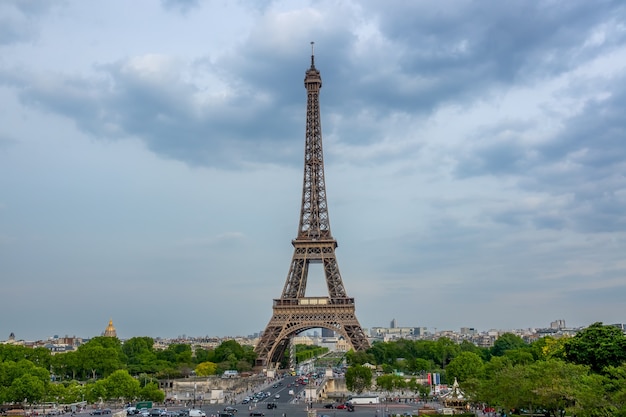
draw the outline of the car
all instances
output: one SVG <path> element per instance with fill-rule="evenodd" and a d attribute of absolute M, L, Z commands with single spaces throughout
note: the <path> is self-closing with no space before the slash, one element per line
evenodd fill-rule
<path fill-rule="evenodd" d="M 231 406 L 228 406 L 224 408 L 225 413 L 226 412 L 233 413 L 237 413 L 238 410 L 235 408 Z"/>
<path fill-rule="evenodd" d="M 267 409 L 273 409 L 277 408 L 277 404 L 273 402 L 269 402 L 271 403 L 267 403 Z"/>
<path fill-rule="evenodd" d="M 330 403 L 331 404 L 325 404 L 323 407 L 327 409 L 331 409 L 335 408 L 334 404 Z"/>
<path fill-rule="evenodd" d="M 94 410 L 89 414 L 94 415 L 99 415 L 110 414 L 112 413 L 111 409 L 107 409 L 98 409 Z"/>
<path fill-rule="evenodd" d="M 263 417 L 264 415 L 265 414 L 259 411 L 254 411 L 250 413 L 250 416 L 253 417 Z"/>
<path fill-rule="evenodd" d="M 278 388 L 278 384 L 273 384 L 272 388 L 273 387 L 274 388 Z"/>
<path fill-rule="evenodd" d="M 274 397 L 275 399 L 279 399 L 280 398 L 280 394 L 276 394 Z"/>

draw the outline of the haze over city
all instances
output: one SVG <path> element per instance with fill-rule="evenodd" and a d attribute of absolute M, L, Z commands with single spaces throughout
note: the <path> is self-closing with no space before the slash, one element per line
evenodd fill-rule
<path fill-rule="evenodd" d="M 619 1 L 454 2 L 416 1 L 276 1 L 250 2 L 150 1 L 65 2 L 7 0 L 0 4 L 0 314 L 0 338 L 38 339 L 54 335 L 98 336 L 111 318 L 121 338 L 152 336 L 248 335 L 262 331 L 272 314 L 272 299 L 279 297 L 289 268 L 301 202 L 306 95 L 303 79 L 315 41 L 315 62 L 323 81 L 320 100 L 330 223 L 342 278 L 362 327 L 387 326 L 394 317 L 400 325 L 445 329 L 546 327 L 557 318 L 572 326 L 625 322 L 626 276 L 626 4 Z M 311 270 L 306 295 L 327 295 L 322 270 Z"/>

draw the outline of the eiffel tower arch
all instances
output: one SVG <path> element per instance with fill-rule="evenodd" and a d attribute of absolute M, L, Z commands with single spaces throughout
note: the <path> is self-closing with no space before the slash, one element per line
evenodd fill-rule
<path fill-rule="evenodd" d="M 336 332 L 349 342 L 354 350 L 361 351 L 369 348 L 369 342 L 356 318 L 354 298 L 348 297 L 340 274 L 335 252 L 338 243 L 331 234 L 327 203 L 324 170 L 319 94 L 322 84 L 320 73 L 315 67 L 313 50 L 312 50 L 311 65 L 305 74 L 304 84 L 307 91 L 306 123 L 303 190 L 298 235 L 292 242 L 294 251 L 288 275 L 280 299 L 273 299 L 273 314 L 255 349 L 257 356 L 257 366 L 273 367 L 281 361 L 292 337 L 301 332 L 314 328 L 326 328 Z M 321 297 L 305 297 L 309 266 L 317 263 L 322 264 L 329 296 Z"/>

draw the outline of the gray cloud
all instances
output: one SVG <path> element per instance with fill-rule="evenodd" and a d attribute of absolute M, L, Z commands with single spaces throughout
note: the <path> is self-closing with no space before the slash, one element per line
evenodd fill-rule
<path fill-rule="evenodd" d="M 39 36 L 38 18 L 43 14 L 47 13 L 53 6 L 53 2 L 48 2 L 32 0 L 7 0 L 0 3 L 0 46 L 16 43 L 32 41 Z"/>

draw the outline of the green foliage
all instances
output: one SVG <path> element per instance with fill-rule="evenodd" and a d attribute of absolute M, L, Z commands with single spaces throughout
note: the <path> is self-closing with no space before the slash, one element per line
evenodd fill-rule
<path fill-rule="evenodd" d="M 520 337 L 511 333 L 504 333 L 495 341 L 493 346 L 491 349 L 491 354 L 494 356 L 503 356 L 507 350 L 511 350 L 523 348 L 528 346 L 526 342 Z"/>
<path fill-rule="evenodd" d="M 442 368 L 445 368 L 449 362 L 455 358 L 460 352 L 460 348 L 459 345 L 450 339 L 445 337 L 443 337 L 438 339 L 435 343 L 435 363 L 440 364 Z"/>
<path fill-rule="evenodd" d="M 402 390 L 407 388 L 407 384 L 404 379 L 404 378 L 398 375 L 386 374 L 376 378 L 376 384 L 379 389 L 383 391 L 391 392 L 397 390 Z"/>
<path fill-rule="evenodd" d="M 346 382 L 346 386 L 349 390 L 358 394 L 362 393 L 365 389 L 369 389 L 372 384 L 372 372 L 370 368 L 360 365 L 349 366 L 346 371 L 345 378 Z"/>
<path fill-rule="evenodd" d="M 114 372 L 104 380 L 104 385 L 106 390 L 105 399 L 116 399 L 121 398 L 127 400 L 131 400 L 135 398 L 139 392 L 140 386 L 138 380 L 129 375 L 127 371 L 123 370 L 119 370 Z"/>
<path fill-rule="evenodd" d="M 415 373 L 425 373 L 435 369 L 433 362 L 425 359 L 420 358 L 416 358 L 411 361 L 409 361 L 408 366 L 408 371 Z"/>
<path fill-rule="evenodd" d="M 180 365 L 187 365 L 192 363 L 192 353 L 191 346 L 187 344 L 171 344 L 164 350 L 158 351 L 156 355 L 157 359 L 165 361 L 173 364 Z"/>
<path fill-rule="evenodd" d="M 373 354 L 362 351 L 357 351 L 351 350 L 346 353 L 346 361 L 348 365 L 362 365 L 366 363 L 375 364 L 376 360 Z"/>
<path fill-rule="evenodd" d="M 165 393 L 160 390 L 157 383 L 152 382 L 140 389 L 139 394 L 139 398 L 142 400 L 158 402 L 163 402 L 165 398 Z"/>
<path fill-rule="evenodd" d="M 468 380 L 472 378 L 482 378 L 485 373 L 485 367 L 483 361 L 479 355 L 473 352 L 465 351 L 455 357 L 448 365 L 445 369 L 446 381 L 450 384 L 453 382 L 455 378 L 460 382 Z"/>
<path fill-rule="evenodd" d="M 313 345 L 305 345 L 299 344 L 301 345 L 296 345 L 296 360 L 298 363 L 306 361 L 322 355 L 328 352 L 330 350 L 325 347 L 321 347 Z"/>
<path fill-rule="evenodd" d="M 105 347 L 101 344 L 90 341 L 86 344 L 80 346 L 77 350 L 78 360 L 81 365 L 82 376 L 91 373 L 91 378 L 106 377 L 116 370 L 124 368 L 124 363 L 122 360 L 123 355 L 120 347 Z"/>
<path fill-rule="evenodd" d="M 564 346 L 566 360 L 572 363 L 589 365 L 594 372 L 601 372 L 605 367 L 612 366 L 619 366 L 626 361 L 626 337 L 621 330 L 613 326 L 606 326 L 599 322 L 597 322 L 583 330 L 567 341 Z"/>
<path fill-rule="evenodd" d="M 518 349 L 513 349 L 505 351 L 503 356 L 509 358 L 513 364 L 527 364 L 531 363 L 535 361 L 535 359 L 530 348 L 520 348 Z"/>

